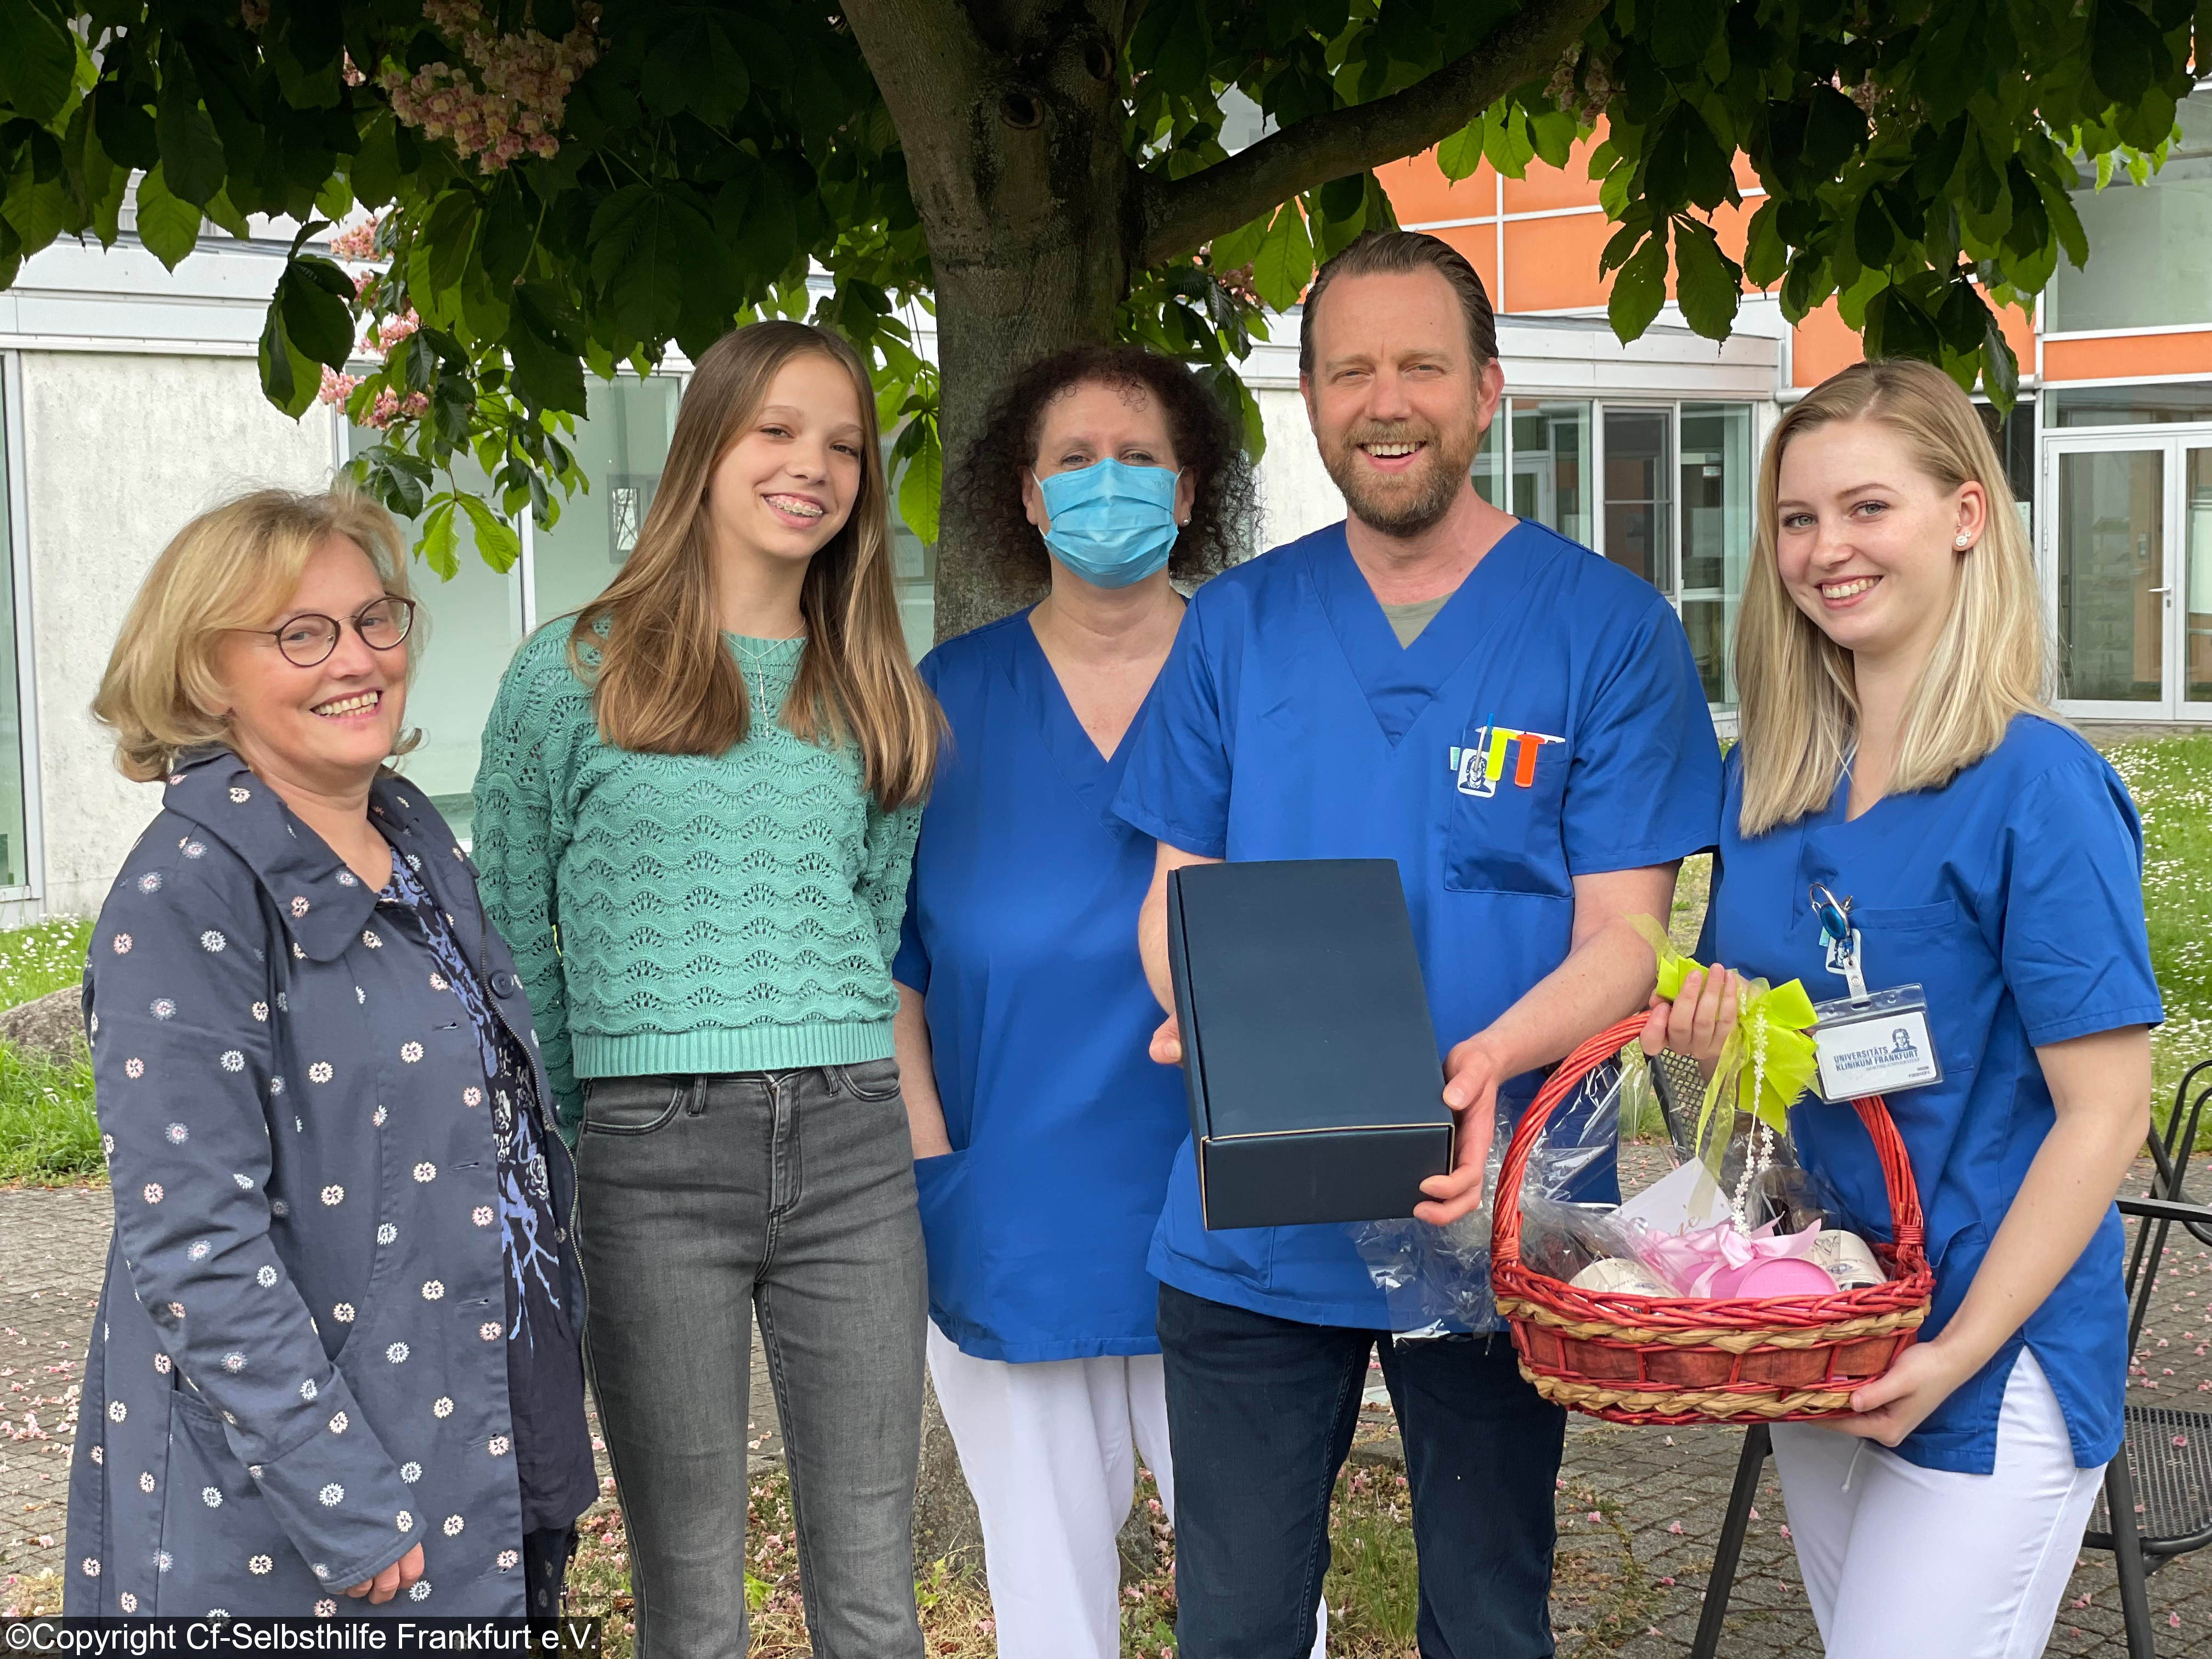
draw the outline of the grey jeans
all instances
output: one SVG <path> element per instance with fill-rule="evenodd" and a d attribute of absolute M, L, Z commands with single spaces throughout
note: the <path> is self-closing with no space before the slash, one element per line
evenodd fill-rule
<path fill-rule="evenodd" d="M 748 1643 L 744 1563 L 751 1316 L 756 1308 L 785 1441 L 806 1622 L 817 1659 L 923 1659 L 915 1604 L 910 1523 L 918 1456 L 927 1310 L 925 1262 L 896 1065 L 884 1060 L 782 1072 L 602 1079 L 590 1085 L 578 1150 L 577 1227 L 591 1301 L 586 1346 L 627 1529 L 638 1659 L 743 1659 Z"/>

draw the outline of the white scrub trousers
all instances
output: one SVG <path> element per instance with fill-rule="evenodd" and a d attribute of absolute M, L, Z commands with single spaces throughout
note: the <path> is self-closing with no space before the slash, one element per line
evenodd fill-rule
<path fill-rule="evenodd" d="M 1119 1659 L 1121 1598 L 1117 1537 L 1133 1507 L 1139 1455 L 1155 1478 L 1163 1507 L 1173 1520 L 1174 1494 L 1162 1361 L 1158 1354 L 1012 1364 L 970 1357 L 931 1323 L 927 1351 L 933 1382 L 980 1516 L 1000 1659 Z M 1323 1659 L 1326 1606 L 1311 1659 Z"/>
<path fill-rule="evenodd" d="M 2023 1346 L 2007 1384 L 1999 1419 L 1994 1473 L 1982 1475 L 1921 1468 L 1875 1442 L 1808 1424 L 1776 1424 L 1771 1432 L 1794 1544 L 1827 1659 L 2033 1659 L 2044 1652 L 2104 1471 L 2077 1468 L 2060 1406 L 2033 1354 Z"/>

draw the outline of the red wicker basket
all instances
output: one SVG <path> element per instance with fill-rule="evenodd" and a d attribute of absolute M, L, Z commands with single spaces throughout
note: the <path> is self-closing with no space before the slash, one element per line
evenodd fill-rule
<path fill-rule="evenodd" d="M 1509 1322 L 1523 1374 L 1547 1400 L 1617 1423 L 1668 1425 L 1802 1419 L 1846 1413 L 1851 1390 L 1883 1373 L 1914 1337 L 1928 1310 L 1934 1280 L 1924 1255 L 1923 1213 L 1906 1153 L 1883 1102 L 1876 1097 L 1853 1103 L 1875 1143 L 1887 1186 L 1895 1243 L 1873 1246 L 1893 1277 L 1883 1285 L 1821 1296 L 1712 1300 L 1631 1296 L 1583 1291 L 1528 1269 L 1521 1261 L 1520 1190 L 1527 1162 L 1553 1110 L 1594 1070 L 1636 1038 L 1644 1021 L 1638 1014 L 1591 1038 L 1562 1062 L 1522 1118 L 1503 1162 L 1493 1226 L 1492 1275 L 1498 1308 Z"/>

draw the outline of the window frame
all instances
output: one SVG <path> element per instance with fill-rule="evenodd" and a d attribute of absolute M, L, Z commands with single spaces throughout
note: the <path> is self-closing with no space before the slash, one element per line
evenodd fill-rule
<path fill-rule="evenodd" d="M 8 578 L 12 583 L 16 654 L 16 684 L 24 814 L 23 884 L 0 886 L 0 905 L 21 906 L 35 914 L 43 902 L 45 888 L 41 750 L 40 741 L 38 678 L 36 670 L 34 590 L 30 547 L 26 436 L 21 352 L 0 350 L 0 442 L 4 442 L 7 487 L 4 503 L 9 536 Z"/>

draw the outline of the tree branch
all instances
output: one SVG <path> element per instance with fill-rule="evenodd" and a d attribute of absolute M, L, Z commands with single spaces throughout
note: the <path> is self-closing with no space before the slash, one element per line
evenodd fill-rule
<path fill-rule="evenodd" d="M 1375 101 L 1306 118 L 1263 138 L 1228 159 L 1180 180 L 1146 174 L 1143 264 L 1151 264 L 1187 252 L 1316 185 L 1427 149 L 1519 85 L 1548 74 L 1603 6 L 1603 0 L 1541 0 L 1522 7 L 1484 44 L 1410 88 Z"/>

